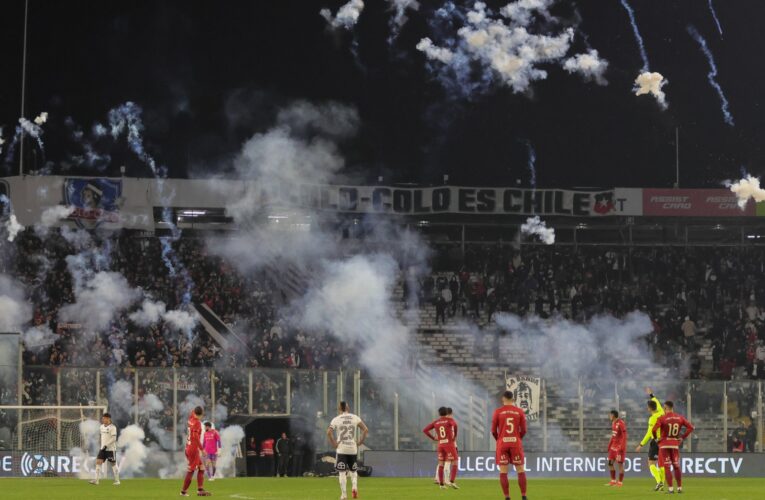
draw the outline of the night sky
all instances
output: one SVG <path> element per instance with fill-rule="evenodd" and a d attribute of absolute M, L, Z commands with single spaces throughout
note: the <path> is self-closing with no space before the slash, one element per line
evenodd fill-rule
<path fill-rule="evenodd" d="M 680 127 L 681 187 L 719 186 L 722 180 L 738 176 L 742 170 L 756 174 L 765 173 L 765 117 L 761 104 L 765 90 L 765 2 L 758 0 L 713 0 L 724 33 L 721 38 L 705 0 L 631 0 L 653 70 L 666 76 L 669 110 L 662 111 L 651 96 L 635 97 L 630 90 L 642 64 L 627 14 L 618 0 L 560 1 L 553 13 L 573 23 L 577 9 L 581 16 L 572 53 L 585 51 L 582 33 L 609 63 L 608 86 L 598 86 L 550 65 L 548 80 L 533 83 L 531 95 L 517 94 L 502 86 L 468 99 L 451 99 L 427 69 L 424 55 L 413 48 L 422 37 L 430 35 L 428 19 L 443 1 L 423 1 L 392 48 L 388 43 L 390 13 L 384 0 L 369 0 L 354 31 L 331 32 L 317 12 L 324 6 L 335 11 L 346 0 L 276 0 L 176 1 L 30 0 L 27 117 L 46 111 L 52 116 L 45 130 L 45 158 L 59 174 L 61 161 L 77 147 L 69 138 L 66 116 L 87 128 L 115 106 L 130 99 L 144 108 L 148 149 L 176 177 L 225 170 L 243 142 L 254 133 L 267 130 L 279 108 L 295 99 L 334 100 L 358 107 L 363 126 L 358 137 L 342 145 L 350 169 L 360 180 L 436 184 L 448 173 L 451 184 L 528 185 L 527 141 L 536 149 L 538 187 L 672 186 L 675 179 L 675 127 Z M 5 0 L 0 23 L 3 60 L 0 117 L 7 138 L 20 113 L 23 0 Z M 685 28 L 692 23 L 706 39 L 717 63 L 719 83 L 728 99 L 735 127 L 724 124 L 719 97 L 707 80 L 708 62 Z M 146 169 L 124 152 L 112 151 L 115 161 L 104 173 L 117 175 L 119 164 L 128 164 L 128 175 L 148 175 Z M 43 167 L 40 154 L 30 158 L 31 167 Z M 358 61 L 351 52 L 354 38 L 358 44 Z M 487 1 L 491 8 L 508 3 Z"/>

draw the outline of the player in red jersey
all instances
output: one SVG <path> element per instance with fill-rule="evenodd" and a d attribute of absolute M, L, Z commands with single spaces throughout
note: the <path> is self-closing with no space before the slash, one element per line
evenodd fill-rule
<path fill-rule="evenodd" d="M 457 468 L 456 464 L 452 465 L 457 459 L 456 443 L 457 427 L 456 421 L 448 416 L 448 410 L 445 406 L 438 409 L 439 417 L 423 429 L 428 438 L 438 443 L 437 451 L 438 467 L 438 476 L 439 484 L 442 489 L 448 486 L 458 490 L 458 486 L 454 483 Z M 451 467 L 451 478 L 447 481 L 444 480 L 444 466 Z M 435 436 L 430 432 L 435 431 Z"/>
<path fill-rule="evenodd" d="M 676 479 L 678 487 L 677 492 L 682 494 L 682 476 L 679 457 L 679 449 L 682 442 L 693 432 L 694 427 L 684 416 L 674 413 L 674 405 L 672 401 L 666 401 L 664 404 L 665 413 L 657 421 L 653 428 L 653 435 L 657 437 L 657 431 L 660 431 L 659 446 L 659 466 L 664 468 L 666 475 L 666 479 L 668 486 L 668 493 L 674 493 L 671 469 L 674 468 L 674 478 Z M 681 430 L 684 426 L 685 432 L 681 434 Z"/>
<path fill-rule="evenodd" d="M 190 414 L 187 425 L 187 439 L 185 453 L 188 464 L 188 468 L 180 495 L 183 496 L 189 496 L 187 492 L 192 480 L 195 469 L 197 472 L 197 496 L 211 496 L 211 493 L 203 489 L 204 479 L 203 455 L 204 451 L 202 440 L 202 425 L 201 420 L 204 414 L 203 408 L 197 406 Z"/>
<path fill-rule="evenodd" d="M 515 397 L 512 391 L 505 391 L 502 396 L 503 406 L 494 410 L 491 429 L 496 442 L 496 460 L 500 470 L 500 484 L 506 500 L 510 500 L 508 474 L 508 467 L 511 462 L 517 471 L 518 482 L 523 500 L 527 500 L 526 493 L 527 480 L 524 465 L 524 455 L 522 440 L 526 433 L 526 419 L 525 412 L 514 405 Z"/>
<path fill-rule="evenodd" d="M 625 422 L 619 418 L 619 414 L 617 410 L 612 410 L 609 415 L 612 425 L 612 429 L 611 438 L 608 445 L 608 463 L 611 479 L 607 486 L 615 486 L 620 487 L 623 485 L 624 471 L 624 464 L 626 452 L 627 440 L 627 428 Z M 615 462 L 619 468 L 619 478 L 617 482 L 616 478 Z"/>

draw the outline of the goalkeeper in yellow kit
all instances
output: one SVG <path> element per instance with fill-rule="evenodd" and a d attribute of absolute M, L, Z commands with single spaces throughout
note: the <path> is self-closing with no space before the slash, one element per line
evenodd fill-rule
<path fill-rule="evenodd" d="M 653 438 L 652 432 L 658 418 L 665 414 L 658 397 L 657 399 L 650 388 L 646 388 L 646 392 L 650 399 L 647 403 L 647 408 L 650 414 L 648 421 L 648 428 L 647 432 L 636 449 L 637 453 L 641 450 L 643 446 L 650 442 L 648 456 L 648 460 L 651 473 L 657 484 L 653 491 L 659 491 L 664 488 L 665 472 L 663 468 L 657 466 L 658 454 L 659 450 L 657 441 L 660 437 L 660 431 L 657 431 L 656 439 Z"/>

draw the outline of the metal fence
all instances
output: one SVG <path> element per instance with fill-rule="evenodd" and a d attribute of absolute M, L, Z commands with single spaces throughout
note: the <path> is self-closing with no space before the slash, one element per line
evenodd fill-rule
<path fill-rule="evenodd" d="M 441 405 L 449 382 L 427 394 L 413 394 L 414 378 L 370 379 L 357 372 L 264 369 L 162 368 L 143 368 L 127 369 L 23 366 L 19 377 L 18 368 L 0 366 L 4 381 L 0 405 L 87 406 L 107 406 L 119 425 L 137 424 L 147 430 L 147 436 L 169 450 L 180 449 L 188 411 L 199 403 L 205 406 L 210 419 L 223 423 L 228 415 L 299 415 L 316 431 L 318 444 L 340 400 L 344 400 L 366 421 L 371 431 L 367 442 L 368 448 L 380 450 L 431 450 L 433 445 L 422 433 L 422 429 L 435 418 L 436 408 Z M 650 386 L 661 400 L 673 399 L 677 410 L 697 426 L 689 445 L 695 451 L 718 452 L 730 450 L 734 436 L 741 440 L 746 451 L 763 451 L 763 385 L 761 381 L 646 381 L 618 383 L 588 380 L 544 381 L 539 410 L 540 418 L 529 423 L 525 446 L 528 452 L 584 451 L 603 452 L 610 436 L 609 410 L 617 409 L 624 414 L 629 430 L 629 448 L 634 448 L 646 432 L 647 416 L 643 387 Z M 458 445 L 464 452 L 493 449 L 489 426 L 494 400 L 477 391 L 451 403 L 460 426 Z M 13 410 L 0 408 L 0 449 L 18 446 L 9 439 L 20 417 Z M 16 375 L 16 385 L 8 382 L 11 373 Z M 497 393 L 503 382 L 497 381 Z"/>

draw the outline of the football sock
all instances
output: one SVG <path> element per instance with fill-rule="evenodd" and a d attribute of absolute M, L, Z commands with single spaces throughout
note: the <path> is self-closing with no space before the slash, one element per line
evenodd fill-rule
<path fill-rule="evenodd" d="M 664 468 L 659 468 L 661 483 L 666 482 L 666 472 Z"/>
<path fill-rule="evenodd" d="M 185 477 L 182 489 L 183 493 L 187 491 L 191 483 L 193 476 L 193 471 L 188 471 Z"/>
<path fill-rule="evenodd" d="M 213 465 L 212 468 L 212 476 L 214 477 L 216 473 L 217 469 L 216 465 Z"/>
<path fill-rule="evenodd" d="M 355 470 L 350 473 L 351 477 L 352 489 L 357 491 L 358 487 L 358 474 Z"/>
<path fill-rule="evenodd" d="M 651 464 L 650 467 L 650 471 L 656 482 L 657 483 L 663 482 L 663 479 L 658 467 L 655 465 Z"/>
<path fill-rule="evenodd" d="M 505 497 L 509 497 L 509 486 L 508 477 L 507 473 L 500 473 L 500 484 Z"/>
<path fill-rule="evenodd" d="M 111 466 L 113 467 L 112 468 L 114 476 L 114 480 L 115 482 L 119 482 L 119 469 L 115 462 L 115 464 Z"/>
<path fill-rule="evenodd" d="M 347 495 L 347 484 L 346 486 L 347 475 L 346 471 L 341 471 L 338 473 L 339 483 L 340 481 L 341 496 L 345 498 Z"/>
<path fill-rule="evenodd" d="M 438 470 L 438 481 L 440 485 L 443 485 L 444 483 L 444 467 L 443 465 L 439 465 Z"/>
<path fill-rule="evenodd" d="M 672 473 L 669 465 L 668 465 L 664 467 L 666 480 L 667 484 L 671 489 L 673 485 L 672 477 Z"/>
<path fill-rule="evenodd" d="M 437 483 L 438 479 L 438 466 L 437 466 L 435 472 L 434 479 Z"/>
<path fill-rule="evenodd" d="M 623 482 L 624 474 L 623 469 L 621 472 L 620 470 L 619 477 L 619 482 Z"/>
<path fill-rule="evenodd" d="M 204 471 L 200 469 L 197 474 L 197 481 L 198 489 L 203 489 L 204 479 Z"/>
<path fill-rule="evenodd" d="M 527 482 L 526 473 L 524 472 L 520 472 L 517 474 L 517 478 L 519 486 L 521 493 L 521 495 L 525 497 L 526 496 Z"/>
<path fill-rule="evenodd" d="M 679 489 L 682 485 L 682 472 L 680 467 L 674 467 L 674 476 L 676 480 Z"/>
<path fill-rule="evenodd" d="M 97 483 L 99 480 L 100 473 L 101 471 L 101 467 L 100 465 L 96 465 L 94 473 L 94 479 Z"/>
<path fill-rule="evenodd" d="M 449 464 L 450 478 L 450 482 L 454 483 L 456 479 L 458 468 L 456 463 L 451 463 Z"/>
<path fill-rule="evenodd" d="M 615 474 L 616 474 L 614 469 L 610 469 L 610 477 L 612 481 L 615 480 Z"/>

